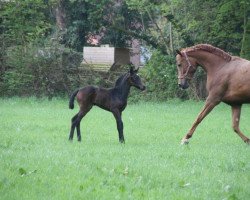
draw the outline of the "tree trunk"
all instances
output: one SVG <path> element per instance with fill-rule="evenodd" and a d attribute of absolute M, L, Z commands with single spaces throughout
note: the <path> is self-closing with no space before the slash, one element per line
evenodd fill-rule
<path fill-rule="evenodd" d="M 164 42 L 165 47 L 168 55 L 171 53 L 169 48 L 168 43 L 164 36 L 163 32 L 157 23 L 153 18 L 151 15 L 150 11 L 147 10 L 147 13 L 151 21 L 151 22 L 155 24 L 156 28 L 160 34 L 161 37 L 163 42 Z"/>
<path fill-rule="evenodd" d="M 57 27 L 59 30 L 60 31 L 64 31 L 66 27 L 66 13 L 64 5 L 65 5 L 64 0 L 59 0 L 57 6 L 55 10 L 56 18 L 56 23 Z"/>

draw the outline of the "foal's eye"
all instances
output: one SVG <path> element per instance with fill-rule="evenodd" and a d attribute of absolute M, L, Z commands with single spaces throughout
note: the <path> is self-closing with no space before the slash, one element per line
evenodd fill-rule
<path fill-rule="evenodd" d="M 140 78 L 137 76 L 133 76 L 132 79 L 134 81 L 136 81 Z"/>

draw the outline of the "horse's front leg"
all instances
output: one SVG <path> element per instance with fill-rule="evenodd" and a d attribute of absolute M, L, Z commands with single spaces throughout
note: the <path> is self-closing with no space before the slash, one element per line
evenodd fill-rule
<path fill-rule="evenodd" d="M 120 110 L 119 109 L 115 109 L 113 110 L 112 111 L 112 112 L 116 120 L 118 133 L 119 133 L 119 142 L 121 143 L 125 143 L 123 132 L 123 124 L 121 116 L 122 114 Z"/>
<path fill-rule="evenodd" d="M 220 101 L 211 101 L 208 99 L 207 98 L 205 105 L 202 110 L 199 114 L 197 118 L 193 124 L 191 128 L 188 132 L 183 138 L 181 141 L 181 144 L 188 144 L 189 142 L 189 138 L 191 138 L 195 130 L 199 124 L 210 112 L 215 106 L 219 104 Z"/>

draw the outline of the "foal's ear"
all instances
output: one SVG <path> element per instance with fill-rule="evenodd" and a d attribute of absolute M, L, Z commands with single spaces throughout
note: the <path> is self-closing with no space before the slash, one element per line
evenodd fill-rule
<path fill-rule="evenodd" d="M 178 53 L 181 57 L 182 55 L 181 51 L 177 49 L 176 51 L 177 55 Z"/>
<path fill-rule="evenodd" d="M 137 73 L 139 71 L 139 67 L 133 71 L 135 72 L 133 73 Z"/>
<path fill-rule="evenodd" d="M 130 71 L 129 69 L 130 74 L 133 74 L 134 73 L 134 69 L 133 66 L 130 66 Z"/>

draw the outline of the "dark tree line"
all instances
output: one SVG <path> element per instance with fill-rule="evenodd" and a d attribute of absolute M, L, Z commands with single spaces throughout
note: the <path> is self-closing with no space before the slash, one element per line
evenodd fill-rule
<path fill-rule="evenodd" d="M 108 44 L 118 47 L 130 46 L 133 39 L 139 40 L 142 46 L 150 50 L 152 57 L 142 72 L 148 84 L 148 96 L 163 99 L 176 97 L 187 98 L 194 97 L 199 98 L 205 96 L 204 80 L 205 76 L 203 72 L 198 72 L 191 90 L 185 93 L 180 92 L 176 86 L 176 75 L 174 57 L 176 49 L 193 45 L 199 43 L 209 43 L 235 55 L 250 59 L 250 3 L 246 0 L 210 0 L 206 1 L 198 0 L 166 0 L 82 0 L 38 0 L 8 1 L 2 0 L 0 4 L 0 92 L 0 96 L 13 95 L 34 95 L 38 96 L 49 95 L 60 95 L 68 92 L 73 88 L 85 83 L 82 78 L 80 82 L 78 68 L 81 61 L 83 46 L 90 45 L 88 40 L 91 36 L 98 37 L 100 44 Z M 102 78 L 93 74 L 86 82 L 94 82 L 99 83 Z"/>

